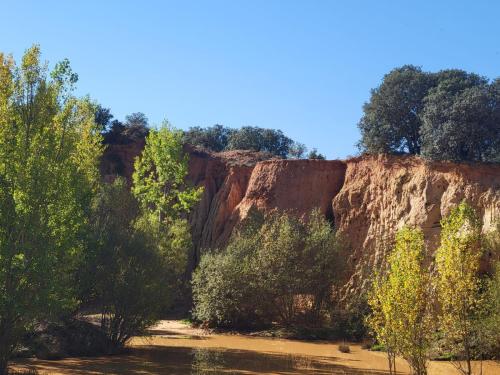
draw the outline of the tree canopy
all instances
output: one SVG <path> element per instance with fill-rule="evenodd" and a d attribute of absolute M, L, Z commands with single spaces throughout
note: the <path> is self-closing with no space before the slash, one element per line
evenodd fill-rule
<path fill-rule="evenodd" d="M 197 127 L 192 127 L 188 130 L 184 132 L 184 142 L 195 146 L 199 146 L 214 152 L 233 150 L 248 150 L 266 152 L 284 158 L 303 158 L 307 152 L 307 148 L 302 144 L 293 140 L 285 135 L 281 130 L 269 129 L 249 126 L 245 126 L 238 129 L 229 128 L 222 125 L 215 125 L 207 128 Z M 315 158 L 321 154 L 312 153 Z"/>
<path fill-rule="evenodd" d="M 473 73 L 468 73 L 462 70 L 445 70 L 435 73 L 424 72 L 421 68 L 410 65 L 405 65 L 385 75 L 380 86 L 372 90 L 370 99 L 363 107 L 363 115 L 358 125 L 361 132 L 361 139 L 358 145 L 362 151 L 370 153 L 399 153 L 418 154 L 433 160 L 472 161 L 500 161 L 500 119 L 499 78 L 490 83 L 486 78 Z"/>
<path fill-rule="evenodd" d="M 0 53 L 0 328 L 0 373 L 5 373 L 6 363 L 22 332 L 37 320 L 74 307 L 73 288 L 70 277 L 84 246 L 83 240 L 86 226 L 86 214 L 98 182 L 98 163 L 102 150 L 100 133 L 94 121 L 95 105 L 87 99 L 78 99 L 71 95 L 77 78 L 66 59 L 57 65 L 48 78 L 46 65 L 41 60 L 39 47 L 35 45 L 26 51 L 20 64 L 16 65 L 13 59 Z"/>

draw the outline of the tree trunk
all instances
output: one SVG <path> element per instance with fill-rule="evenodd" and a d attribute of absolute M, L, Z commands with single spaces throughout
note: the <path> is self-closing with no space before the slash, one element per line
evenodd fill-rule
<path fill-rule="evenodd" d="M 4 340 L 4 337 L 0 337 L 0 375 L 7 375 L 8 371 L 8 362 L 10 358 L 10 344 Z"/>
<path fill-rule="evenodd" d="M 3 319 L 0 319 L 0 375 L 7 375 L 8 371 L 8 362 L 10 358 L 13 345 L 12 340 L 12 325 L 9 319 L 4 317 Z"/>

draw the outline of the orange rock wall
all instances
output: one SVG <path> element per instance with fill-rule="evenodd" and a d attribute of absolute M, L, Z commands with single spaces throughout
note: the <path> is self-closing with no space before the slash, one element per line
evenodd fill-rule
<path fill-rule="evenodd" d="M 349 247 L 352 272 L 346 291 L 352 292 L 358 289 L 373 270 L 383 266 L 395 232 L 404 225 L 422 227 L 430 254 L 437 248 L 440 229 L 440 221 L 453 207 L 464 199 L 474 206 L 483 221 L 483 228 L 486 232 L 500 213 L 500 164 L 460 164 L 441 162 L 427 162 L 417 157 L 380 155 L 355 158 L 345 161 L 305 160 L 288 160 L 276 159 L 267 154 L 244 151 L 235 151 L 220 153 L 210 153 L 189 148 L 190 159 L 188 180 L 195 185 L 204 187 L 203 197 L 190 216 L 194 246 L 192 266 L 196 265 L 203 250 L 224 245 L 229 238 L 233 229 L 247 214 L 252 207 L 267 212 L 274 210 L 287 210 L 299 216 L 307 215 L 313 208 L 317 208 L 332 221 Z M 118 159 L 122 157 L 126 176 L 130 178 L 133 158 L 143 145 L 137 145 L 127 150 L 124 145 L 115 149 Z M 111 149 L 103 160 L 116 160 Z M 102 172 L 111 168 L 105 165 Z"/>

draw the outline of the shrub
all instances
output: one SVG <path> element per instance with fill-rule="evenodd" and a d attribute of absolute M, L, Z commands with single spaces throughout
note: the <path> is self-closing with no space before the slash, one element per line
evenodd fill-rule
<path fill-rule="evenodd" d="M 343 353 L 350 353 L 350 349 L 349 345 L 345 344 L 341 344 L 338 346 L 338 350 Z"/>
<path fill-rule="evenodd" d="M 370 313 L 370 308 L 368 304 L 366 295 L 364 294 L 356 298 L 346 306 L 342 308 L 335 306 L 331 313 L 330 323 L 334 330 L 336 337 L 351 340 L 358 341 L 367 336 L 367 330 L 365 322 L 365 317 Z"/>
<path fill-rule="evenodd" d="M 315 210 L 305 222 L 287 214 L 273 214 L 265 218 L 264 223 L 247 222 L 245 228 L 234 235 L 225 249 L 204 255 L 193 277 L 194 313 L 195 318 L 217 325 L 237 326 L 244 322 L 262 325 L 271 324 L 274 320 L 286 325 L 301 322 L 311 322 L 317 325 L 321 323 L 321 315 L 330 297 L 333 286 L 339 274 L 339 242 L 329 223 Z"/>

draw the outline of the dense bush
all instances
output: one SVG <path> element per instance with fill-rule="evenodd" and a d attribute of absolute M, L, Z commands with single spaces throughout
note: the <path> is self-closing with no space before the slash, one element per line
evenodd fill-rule
<path fill-rule="evenodd" d="M 363 107 L 364 114 L 358 125 L 362 136 L 359 146 L 362 151 L 370 153 L 377 153 L 381 152 L 419 154 L 427 158 L 436 160 L 471 161 L 500 161 L 500 79 L 489 82 L 486 78 L 459 70 L 444 70 L 437 73 L 424 72 L 418 67 L 407 65 L 393 70 L 384 77 L 382 84 L 371 92 L 370 100 Z"/>
<path fill-rule="evenodd" d="M 329 223 L 315 210 L 309 217 L 309 221 L 303 221 L 286 214 L 272 214 L 263 221 L 255 218 L 248 221 L 243 229 L 233 236 L 227 247 L 221 251 L 205 254 L 193 276 L 194 316 L 198 320 L 221 326 L 267 325 L 274 321 L 287 325 L 299 322 L 313 322 L 320 325 L 323 312 L 331 296 L 332 288 L 339 276 L 341 259 L 339 242 Z"/>

